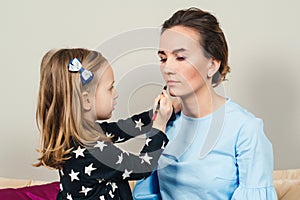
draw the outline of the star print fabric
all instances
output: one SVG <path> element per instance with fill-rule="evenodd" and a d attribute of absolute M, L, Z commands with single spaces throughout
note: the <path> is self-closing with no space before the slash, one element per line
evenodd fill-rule
<path fill-rule="evenodd" d="M 131 118 L 123 120 L 123 119 L 116 121 L 118 122 L 113 122 L 109 123 L 105 122 L 101 123 L 100 125 L 102 129 L 107 135 L 108 136 L 114 136 L 112 139 L 114 143 L 124 142 L 125 141 L 139 135 L 144 134 L 150 130 L 152 126 L 152 119 L 151 121 L 152 115 L 153 110 L 149 110 L 151 111 L 144 112 L 140 114 L 132 116 Z"/>
<path fill-rule="evenodd" d="M 127 180 L 135 180 L 144 178 L 150 175 L 153 169 L 156 167 L 158 159 L 168 141 L 166 135 L 159 130 L 151 128 L 151 115 L 148 111 L 125 120 L 121 120 L 113 123 L 101 123 L 100 126 L 106 134 L 112 138 L 113 142 L 123 142 L 135 136 L 147 133 L 148 137 L 145 145 L 139 155 L 135 155 L 124 151 L 110 142 L 98 141 L 91 147 L 86 147 L 78 145 L 74 145 L 73 151 L 70 152 L 70 159 L 65 162 L 62 170 L 59 170 L 60 180 L 60 190 L 56 199 L 66 199 L 70 200 L 81 199 L 98 199 L 102 200 L 121 199 L 123 200 L 132 199 L 131 191 Z"/>

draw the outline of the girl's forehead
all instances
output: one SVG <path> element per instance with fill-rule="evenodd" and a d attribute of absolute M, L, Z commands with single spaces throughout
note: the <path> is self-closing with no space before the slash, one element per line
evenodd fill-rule
<path fill-rule="evenodd" d="M 112 67 L 108 64 L 106 65 L 101 68 L 96 72 L 98 77 L 99 77 L 99 82 L 105 83 L 106 82 L 112 82 L 110 81 L 114 80 L 114 75 Z"/>

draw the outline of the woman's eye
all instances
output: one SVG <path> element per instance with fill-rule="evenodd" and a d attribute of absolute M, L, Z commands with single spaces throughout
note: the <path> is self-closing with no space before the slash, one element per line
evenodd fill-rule
<path fill-rule="evenodd" d="M 160 58 L 160 62 L 164 63 L 165 61 L 166 63 L 167 58 Z"/>
<path fill-rule="evenodd" d="M 180 56 L 176 58 L 178 61 L 184 61 L 186 58 L 182 56 Z"/>

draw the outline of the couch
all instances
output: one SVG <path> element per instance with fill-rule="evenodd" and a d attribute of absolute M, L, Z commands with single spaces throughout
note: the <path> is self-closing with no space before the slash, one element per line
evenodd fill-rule
<path fill-rule="evenodd" d="M 276 191 L 279 200 L 300 200 L 300 169 L 292 169 L 288 170 L 275 170 L 273 173 L 273 181 Z"/>
<path fill-rule="evenodd" d="M 46 182 L 44 181 L 30 180 L 12 179 L 0 177 L 0 200 L 21 199 L 32 200 L 55 199 L 55 195 L 59 189 L 59 181 Z M 277 194 L 279 200 L 300 200 L 300 169 L 291 169 L 287 170 L 275 170 L 273 173 L 274 184 Z M 131 188 L 133 188 L 135 183 L 136 182 L 132 181 L 130 183 Z"/>

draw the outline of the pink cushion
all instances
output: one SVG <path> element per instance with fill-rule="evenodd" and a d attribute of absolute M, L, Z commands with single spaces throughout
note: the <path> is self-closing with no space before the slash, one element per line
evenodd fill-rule
<path fill-rule="evenodd" d="M 58 192 L 59 190 L 59 182 L 54 182 L 46 184 L 26 187 L 13 189 L 14 188 L 0 189 L 0 199 L 3 200 L 51 200 L 55 200 Z"/>

